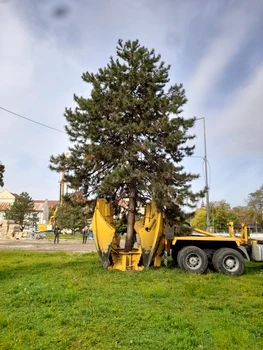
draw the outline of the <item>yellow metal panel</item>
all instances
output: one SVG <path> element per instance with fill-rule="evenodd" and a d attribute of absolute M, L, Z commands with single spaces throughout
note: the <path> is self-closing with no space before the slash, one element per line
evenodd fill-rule
<path fill-rule="evenodd" d="M 140 230 L 143 226 L 144 224 L 144 219 L 143 219 L 136 221 L 134 227 L 135 230 L 138 235 Z"/>
<path fill-rule="evenodd" d="M 139 234 L 141 241 L 143 260 L 144 267 L 149 267 L 152 260 L 159 245 L 161 237 L 162 237 L 164 228 L 163 216 L 162 213 L 158 212 L 155 204 L 156 203 L 152 202 L 146 206 L 144 222 L 144 226 L 139 230 Z"/>
<path fill-rule="evenodd" d="M 238 238 L 226 237 L 220 236 L 210 237 L 192 236 L 186 236 L 184 237 L 175 237 L 172 242 L 172 246 L 173 245 L 178 241 L 201 241 L 214 242 L 219 241 L 232 242 L 236 242 L 238 246 L 240 245 L 240 241 Z"/>
<path fill-rule="evenodd" d="M 98 199 L 96 203 L 96 209 L 98 209 L 102 215 L 104 219 L 108 224 L 113 225 L 113 209 L 110 203 L 108 203 L 106 199 L 100 198 L 102 199 Z"/>
<path fill-rule="evenodd" d="M 154 267 L 160 267 L 161 265 L 162 254 L 164 249 L 165 242 L 164 239 L 162 239 L 159 241 L 159 245 L 156 251 L 154 258 Z"/>
<path fill-rule="evenodd" d="M 112 210 L 109 203 L 104 199 L 98 199 L 96 205 L 96 206 L 91 224 L 94 236 L 94 240 L 96 248 L 102 262 L 103 268 L 107 268 L 109 263 L 109 259 L 111 248 L 113 238 L 115 233 L 115 228 L 109 223 L 113 222 L 112 214 Z"/>
<path fill-rule="evenodd" d="M 145 208 L 144 221 L 144 223 L 142 224 L 146 225 L 151 221 L 153 217 L 157 212 L 157 208 L 155 202 L 151 201 L 153 202 L 148 203 Z"/>
<path fill-rule="evenodd" d="M 240 238 L 243 244 L 247 244 L 248 240 L 248 238 L 247 225 L 244 223 L 242 223 L 241 226 L 241 238 Z"/>
<path fill-rule="evenodd" d="M 115 269 L 123 271 L 130 270 L 142 270 L 144 266 L 139 266 L 141 255 L 142 252 L 140 248 L 138 249 L 134 249 L 130 252 L 124 252 L 124 249 L 112 250 L 111 254 L 113 262 L 113 266 L 108 268 L 111 269 Z"/>
<path fill-rule="evenodd" d="M 38 226 L 37 224 L 37 228 L 39 231 L 43 231 L 47 230 L 47 225 L 43 225 L 39 224 Z"/>
<path fill-rule="evenodd" d="M 229 222 L 228 225 L 228 232 L 231 237 L 235 237 L 234 230 L 234 223 L 233 222 Z"/>

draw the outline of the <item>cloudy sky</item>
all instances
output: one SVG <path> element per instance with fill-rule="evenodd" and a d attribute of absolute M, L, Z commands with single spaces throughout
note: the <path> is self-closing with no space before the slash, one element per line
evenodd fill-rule
<path fill-rule="evenodd" d="M 85 71 L 95 71 L 106 64 L 110 55 L 115 55 L 115 47 L 118 39 L 139 39 L 142 44 L 161 54 L 164 61 L 171 64 L 171 82 L 183 83 L 189 100 L 184 112 L 185 116 L 206 117 L 207 149 L 211 172 L 210 181 L 210 200 L 226 199 L 231 205 L 243 205 L 248 193 L 258 189 L 263 183 L 263 164 L 262 160 L 263 146 L 263 127 L 261 122 L 263 110 L 263 20 L 263 0 L 255 0 L 95 0 L 0 0 L 0 106 L 30 118 L 62 130 L 65 123 L 63 115 L 64 107 L 73 105 L 72 94 L 87 95 L 90 88 L 81 81 L 81 74 Z M 0 110 L 0 160 L 6 167 L 4 187 L 13 192 L 20 193 L 27 190 L 34 199 L 57 199 L 59 190 L 59 175 L 48 170 L 49 157 L 65 151 L 69 145 L 67 135 L 31 123 Z M 203 158 L 188 158 L 185 164 L 187 170 L 201 174 L 200 179 L 193 184 L 195 191 L 204 187 Z M 203 123 L 200 119 L 192 132 L 197 135 L 195 156 L 204 157 Z"/>

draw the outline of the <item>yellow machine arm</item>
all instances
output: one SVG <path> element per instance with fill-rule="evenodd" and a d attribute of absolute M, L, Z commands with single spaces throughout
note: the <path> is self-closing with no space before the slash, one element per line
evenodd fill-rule
<path fill-rule="evenodd" d="M 58 210 L 58 206 L 57 206 L 54 212 L 53 216 L 50 217 L 48 225 L 50 225 L 54 226 L 56 222 L 56 217 Z"/>

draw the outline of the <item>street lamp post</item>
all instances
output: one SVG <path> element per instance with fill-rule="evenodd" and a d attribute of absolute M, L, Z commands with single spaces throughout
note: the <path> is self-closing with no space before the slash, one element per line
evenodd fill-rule
<path fill-rule="evenodd" d="M 206 193 L 206 217 L 207 231 L 210 232 L 210 218 L 209 199 L 209 190 L 208 181 L 207 162 L 207 157 L 206 138 L 206 133 L 205 122 L 205 118 L 203 117 L 195 119 L 198 120 L 203 120 L 204 138 L 204 152 L 205 170 L 205 175 Z"/>

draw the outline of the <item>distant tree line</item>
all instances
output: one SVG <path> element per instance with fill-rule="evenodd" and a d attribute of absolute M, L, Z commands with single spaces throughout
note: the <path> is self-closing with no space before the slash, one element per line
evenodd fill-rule
<path fill-rule="evenodd" d="M 254 225 L 256 230 L 259 230 L 263 225 L 263 185 L 257 190 L 249 194 L 246 200 L 247 205 L 243 206 L 237 206 L 231 208 L 230 204 L 223 200 L 212 202 L 210 202 L 210 223 L 213 231 L 216 232 L 227 231 L 227 223 L 233 221 L 235 226 L 244 222 L 251 225 Z M 206 208 L 198 208 L 195 213 L 194 217 L 191 223 L 192 226 L 200 229 L 205 230 L 206 228 Z"/>

